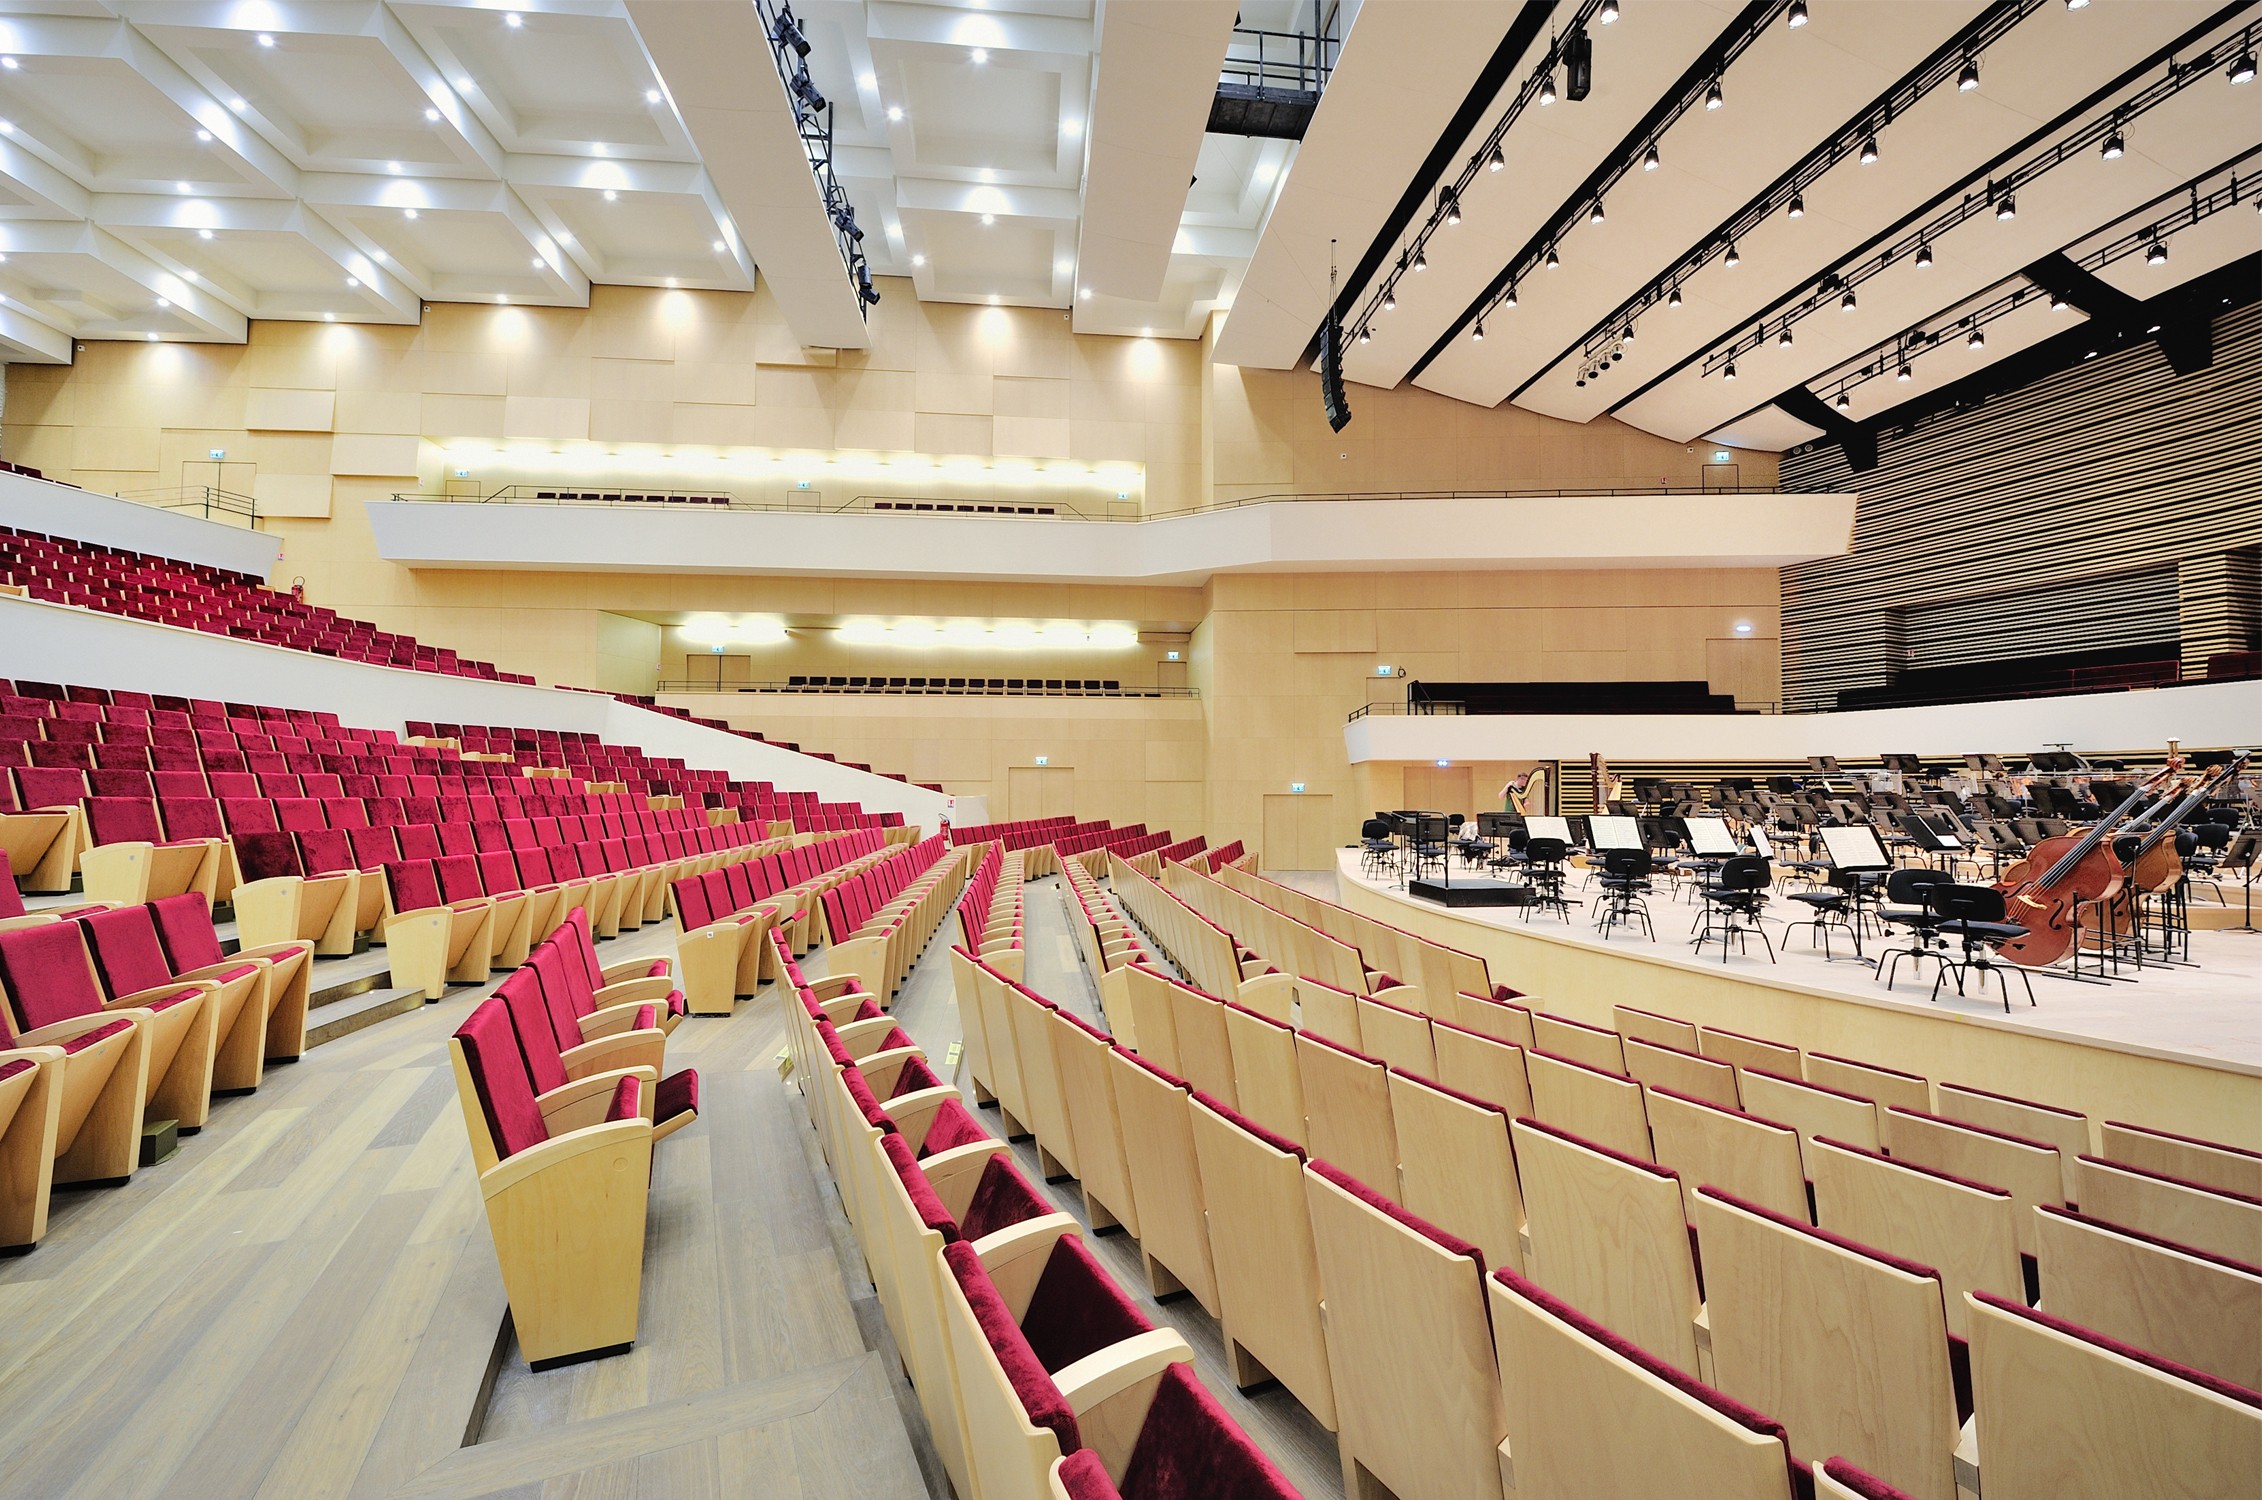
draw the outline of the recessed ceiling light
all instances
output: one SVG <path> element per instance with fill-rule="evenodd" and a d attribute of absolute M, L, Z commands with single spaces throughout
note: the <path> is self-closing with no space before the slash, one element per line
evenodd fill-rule
<path fill-rule="evenodd" d="M 386 251 L 379 249 L 372 252 L 373 259 L 380 264 L 384 263 L 389 259 Z"/>
<path fill-rule="evenodd" d="M 871 89 L 876 87 L 876 77 L 871 71 L 864 71 L 857 76 L 860 88 Z"/>
<path fill-rule="evenodd" d="M 990 306 L 997 306 L 1000 302 L 1000 297 L 996 294 L 990 294 L 988 301 Z"/>
<path fill-rule="evenodd" d="M 334 322 L 336 317 L 335 312 L 326 311 L 322 314 L 324 322 Z"/>
<path fill-rule="evenodd" d="M 12 121 L 4 119 L 0 119 L 0 134 L 12 134 L 14 130 L 14 126 Z"/>
<path fill-rule="evenodd" d="M 711 248 L 714 253 L 724 253 L 727 248 L 726 242 L 722 240 L 718 239 L 711 242 Z"/>
<path fill-rule="evenodd" d="M 210 143 L 214 138 L 212 132 L 208 129 L 201 128 L 195 133 L 199 142 Z"/>
<path fill-rule="evenodd" d="M 532 269 L 539 270 L 547 269 L 547 262 L 537 255 L 531 259 L 531 265 Z"/>
<path fill-rule="evenodd" d="M 986 48 L 977 47 L 972 49 L 970 56 L 973 63 L 977 65 L 982 65 L 987 63 L 989 59 L 989 54 Z"/>
<path fill-rule="evenodd" d="M 213 237 L 213 231 L 208 228 L 200 228 L 197 232 L 199 239 L 210 241 Z"/>
<path fill-rule="evenodd" d="M 996 175 L 993 169 L 986 167 L 978 169 L 979 180 L 985 183 L 995 183 Z"/>
<path fill-rule="evenodd" d="M 661 102 L 662 95 L 658 88 L 647 88 L 644 92 L 645 103 L 655 105 Z"/>
<path fill-rule="evenodd" d="M 247 107 L 247 103 L 241 96 L 232 96 L 228 101 L 228 106 L 233 112 L 242 113 Z"/>
<path fill-rule="evenodd" d="M 1064 259 L 1056 261 L 1056 274 L 1066 274 L 1072 270 L 1072 265 L 1070 261 Z"/>
<path fill-rule="evenodd" d="M 926 257 L 922 254 L 914 254 L 911 258 L 911 262 L 914 267 L 923 267 L 926 263 Z"/>
<path fill-rule="evenodd" d="M 276 45 L 275 38 L 270 34 L 262 32 L 257 34 L 256 39 L 259 46 L 263 48 L 272 48 Z"/>
<path fill-rule="evenodd" d="M 348 275 L 344 284 L 350 289 L 357 289 L 360 285 L 360 281 L 358 277 Z"/>
<path fill-rule="evenodd" d="M 508 299 L 506 294 L 497 293 L 495 297 L 496 304 L 507 304 Z"/>
<path fill-rule="evenodd" d="M 887 119 L 892 122 L 900 122 L 904 117 L 904 112 L 901 106 L 891 105 L 886 110 Z"/>
<path fill-rule="evenodd" d="M 506 26 L 515 29 L 521 27 L 523 23 L 523 17 L 518 12 L 510 12 L 505 14 L 504 19 Z"/>
<path fill-rule="evenodd" d="M 186 181 L 176 181 L 175 186 L 176 192 L 183 195 L 190 193 L 192 190 L 191 184 Z"/>
<path fill-rule="evenodd" d="M 980 223 L 986 227 L 994 225 L 995 221 L 994 215 L 990 213 L 983 213 L 980 217 Z"/>
<path fill-rule="evenodd" d="M 441 111 L 436 107 L 426 107 L 423 113 L 427 122 L 438 122 L 441 118 Z"/>
<path fill-rule="evenodd" d="M 1093 295 L 1092 290 L 1088 287 L 1082 287 L 1079 292 L 1080 299 L 1085 300 L 1089 300 Z"/>
<path fill-rule="evenodd" d="M 156 301 L 156 306 L 160 309 L 169 309 L 172 305 L 169 299 L 160 296 Z"/>
<path fill-rule="evenodd" d="M 403 209 L 404 217 L 409 220 L 416 220 L 419 216 L 419 211 L 413 207 Z"/>
<path fill-rule="evenodd" d="M 1066 137 L 1073 138 L 1081 134 L 1081 120 L 1069 118 L 1062 121 L 1062 134 Z"/>
<path fill-rule="evenodd" d="M 402 164 L 396 160 L 391 160 L 387 162 L 387 172 L 394 175 L 399 175 L 402 171 Z"/>
<path fill-rule="evenodd" d="M 678 287 L 678 278 L 673 276 L 665 277 L 665 285 L 672 289 Z"/>
<path fill-rule="evenodd" d="M 11 56 L 0 57 L 0 66 L 12 71 L 18 69 L 20 65 L 18 58 Z"/>
<path fill-rule="evenodd" d="M 145 334 L 145 340 L 151 342 L 155 342 L 159 340 L 159 333 L 152 331 Z"/>
<path fill-rule="evenodd" d="M 607 202 L 612 202 L 617 201 L 618 195 L 616 190 L 608 188 L 603 191 L 603 199 Z"/>

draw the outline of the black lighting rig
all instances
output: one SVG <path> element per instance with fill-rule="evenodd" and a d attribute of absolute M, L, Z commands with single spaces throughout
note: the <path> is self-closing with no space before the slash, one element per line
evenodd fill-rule
<path fill-rule="evenodd" d="M 834 172 L 832 106 L 810 75 L 808 64 L 811 46 L 804 23 L 794 14 L 789 0 L 774 7 L 766 0 L 755 0 L 780 78 L 794 112 L 796 128 L 834 230 L 836 243 L 858 300 L 859 312 L 865 313 L 881 299 L 873 284 L 869 261 L 862 247 L 864 236 L 846 192 Z"/>

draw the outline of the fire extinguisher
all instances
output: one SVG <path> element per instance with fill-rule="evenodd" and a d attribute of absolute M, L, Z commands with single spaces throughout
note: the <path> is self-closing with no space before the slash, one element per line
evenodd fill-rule
<path fill-rule="evenodd" d="M 305 598 L 305 581 L 303 576 L 296 576 L 292 581 L 290 588 L 294 601 L 303 605 Z"/>

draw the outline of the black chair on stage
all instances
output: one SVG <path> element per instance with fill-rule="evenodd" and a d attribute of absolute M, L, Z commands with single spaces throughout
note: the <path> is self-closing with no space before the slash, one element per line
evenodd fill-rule
<path fill-rule="evenodd" d="M 1922 867 L 1895 869 L 1887 878 L 1884 904 L 1879 907 L 1877 917 L 1890 928 L 1907 929 L 1908 945 L 1887 950 L 1878 959 L 1879 974 L 1889 989 L 1893 984 L 1900 958 L 1907 957 L 1920 967 L 1924 959 L 1946 962 L 1937 930 L 1942 919 L 1930 907 L 1926 897 L 1931 888 L 1953 884 L 1953 877 L 1941 871 Z"/>
<path fill-rule="evenodd" d="M 1754 855 L 1739 855 L 1724 860 L 1716 878 L 1702 887 L 1703 920 L 1691 944 L 1700 954 L 1706 943 L 1719 942 L 1726 963 L 1731 942 L 1740 953 L 1746 951 L 1746 937 L 1754 932 L 1760 935 L 1771 963 L 1777 962 L 1774 950 L 1759 922 L 1773 877 L 1770 860 Z"/>
<path fill-rule="evenodd" d="M 1549 837 L 1530 837 L 1523 848 L 1526 881 L 1531 891 L 1524 908 L 1524 918 L 1529 923 L 1533 910 L 1541 908 L 1551 909 L 1568 921 L 1570 902 L 1564 894 L 1564 863 L 1568 850 L 1565 840 Z"/>
<path fill-rule="evenodd" d="M 1993 974 L 2002 993 L 2005 1012 L 2010 1013 L 2006 972 L 2017 972 L 2032 1007 L 2035 1002 L 2029 977 L 2023 968 L 1996 963 L 1994 950 L 2002 944 L 2027 935 L 2029 928 L 2005 920 L 2007 906 L 2002 892 L 1993 887 L 1949 883 L 1929 886 L 1924 893 L 1925 904 L 1936 918 L 1934 929 L 1942 939 L 1960 942 L 1960 957 L 1942 953 L 1930 999 L 1937 1000 L 1941 982 L 1953 971 L 1959 995 L 1966 994 L 1966 977 L 1977 972 L 1982 993 L 1986 977 Z"/>
<path fill-rule="evenodd" d="M 1802 927 L 1811 929 L 1810 945 L 1817 943 L 1823 947 L 1826 961 L 1834 958 L 1829 935 L 1833 928 L 1847 932 L 1853 944 L 1855 958 L 1862 958 L 1859 899 L 1862 892 L 1861 873 L 1826 868 L 1822 875 L 1830 884 L 1816 889 L 1787 893 L 1787 899 L 1805 905 L 1813 912 L 1809 919 L 1787 922 L 1785 926 L 1786 946 L 1789 931 Z"/>
<path fill-rule="evenodd" d="M 2226 823 L 2199 823 L 2186 830 L 2191 837 L 2191 850 L 2183 854 L 2182 862 L 2187 882 L 2205 884 L 2213 888 L 2217 904 L 2223 902 L 2220 883 L 2213 877 L 2231 840 L 2231 829 Z M 2179 852 L 2184 847 L 2179 835 Z"/>
<path fill-rule="evenodd" d="M 1472 820 L 1456 816 L 1453 825 L 1462 830 L 1456 837 L 1453 846 L 1465 867 L 1477 868 L 1487 863 L 1492 853 L 1492 842 L 1482 835 L 1481 827 Z"/>
<path fill-rule="evenodd" d="M 1442 876 L 1447 873 L 1448 846 L 1446 841 L 1448 836 L 1447 821 L 1443 816 L 1423 815 L 1401 820 L 1406 838 L 1406 853 L 1409 863 L 1407 874 L 1409 879 L 1420 879 L 1425 871 L 1433 868 Z"/>
<path fill-rule="evenodd" d="M 1646 904 L 1651 888 L 1652 859 L 1648 849 L 1622 849 L 1606 851 L 1598 883 L 1603 892 L 1597 915 L 1597 925 L 1602 937 L 1607 941 L 1614 926 L 1638 923 L 1653 943 L 1655 936 Z"/>
<path fill-rule="evenodd" d="M 1392 826 L 1389 820 L 1377 817 L 1364 820 L 1361 832 L 1361 860 L 1362 874 L 1371 877 L 1390 873 L 1396 862 L 1396 844 L 1392 835 Z"/>

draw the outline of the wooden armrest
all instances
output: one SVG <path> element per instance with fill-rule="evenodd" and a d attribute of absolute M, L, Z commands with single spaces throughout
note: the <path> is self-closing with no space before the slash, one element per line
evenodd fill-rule
<path fill-rule="evenodd" d="M 647 973 L 654 959 L 648 956 L 643 958 L 627 959 L 600 968 L 600 976 L 605 986 L 641 978 L 672 977 L 672 963 L 670 976 L 652 976 Z"/>
<path fill-rule="evenodd" d="M 537 1101 L 546 1125 L 554 1135 L 601 1123 L 618 1081 L 627 1076 L 639 1076 L 644 1083 L 640 1112 L 648 1123 L 658 1077 L 657 1070 L 647 1067 L 633 1067 L 588 1075 L 539 1096 Z"/>
<path fill-rule="evenodd" d="M 646 1067 L 657 1077 L 664 1063 L 665 1032 L 656 1027 L 648 1030 L 623 1030 L 590 1040 L 559 1053 L 570 1078 L 594 1072 Z"/>
<path fill-rule="evenodd" d="M 676 988 L 673 976 L 654 976 L 641 979 L 629 979 L 608 984 L 594 992 L 595 1007 L 600 1010 L 624 1004 L 643 1001 L 664 1001 Z"/>
<path fill-rule="evenodd" d="M 1049 1231 L 1054 1230 L 1075 1230 L 1078 1225 L 1071 1214 L 1053 1213 L 1033 1217 L 969 1242 L 978 1257 L 984 1253 L 984 1247 L 1016 1232 L 1034 1229 Z M 950 1200 L 945 1199 L 946 1207 Z"/>
<path fill-rule="evenodd" d="M 956 1217 L 963 1217 L 963 1211 L 991 1158 L 1009 1152 L 1007 1143 L 995 1140 L 971 1143 L 930 1157 L 919 1163 L 931 1186 Z"/>
<path fill-rule="evenodd" d="M 837 1027 L 852 1021 L 864 1002 L 877 998 L 860 991 L 841 995 L 829 1000 L 819 1000 L 819 1009 Z"/>
<path fill-rule="evenodd" d="M 636 1001 L 605 1007 L 578 1019 L 585 1042 L 633 1028 L 638 1015 L 647 1004 L 655 1006 L 664 1018 L 666 1012 L 663 996 L 656 1000 Z"/>
<path fill-rule="evenodd" d="M 303 941 L 287 940 L 282 942 L 241 949 L 223 962 L 227 964 L 254 963 L 269 964 L 305 953 L 311 952 L 313 945 Z"/>
<path fill-rule="evenodd" d="M 590 1153 L 648 1140 L 653 1127 L 649 1120 L 601 1122 L 570 1131 L 504 1159 L 479 1176 L 483 1198 L 492 1199 L 543 1171 Z"/>
<path fill-rule="evenodd" d="M 839 997 L 850 992 L 864 994 L 861 977 L 853 973 L 843 972 L 807 982 L 807 986 L 815 997 L 821 1001 Z"/>
<path fill-rule="evenodd" d="M 15 1040 L 18 1048 L 42 1047 L 60 1044 L 120 1019 L 132 1020 L 139 1026 L 147 1026 L 153 1018 L 151 1012 L 141 1009 L 107 1009 L 88 1015 L 73 1017 L 21 1033 Z"/>
<path fill-rule="evenodd" d="M 1064 1216 L 1049 1215 L 1005 1228 L 985 1238 L 977 1256 L 1016 1320 L 1023 1316 L 1056 1243 L 1065 1236 L 1081 1234 L 1072 1218 L 1063 1224 Z"/>
<path fill-rule="evenodd" d="M 1156 1328 L 1120 1341 L 1079 1359 L 1054 1374 L 1054 1383 L 1080 1420 L 1104 1403 L 1165 1370 L 1172 1363 L 1192 1363 L 1192 1349 L 1174 1329 Z M 1140 1423 L 1134 1420 L 1122 1425 L 1134 1436 Z"/>
<path fill-rule="evenodd" d="M 853 1021 L 837 1027 L 837 1033 L 845 1049 L 860 1061 L 875 1052 L 879 1043 L 898 1025 L 891 1017 L 884 1015 L 864 1020 Z"/>
<path fill-rule="evenodd" d="M 916 1152 L 922 1147 L 935 1117 L 945 1099 L 955 1096 L 955 1091 L 919 1090 L 902 1098 L 886 1101 L 886 1111 L 907 1144 Z"/>
<path fill-rule="evenodd" d="M 209 981 L 178 979 L 145 990 L 117 997 L 105 1003 L 105 1012 L 114 1013 L 121 1009 L 144 1010 L 154 1001 L 171 997 L 185 990 L 194 990 L 200 994 L 208 994 L 220 988 L 219 984 Z"/>
<path fill-rule="evenodd" d="M 0 1064 L 18 1060 L 27 1060 L 36 1064 L 49 1065 L 63 1061 L 69 1055 L 63 1048 L 55 1046 L 19 1046 L 11 1049 L 0 1049 Z"/>
<path fill-rule="evenodd" d="M 896 1122 L 900 1133 L 904 1118 L 930 1112 L 947 1098 L 958 1097 L 956 1089 L 945 1084 L 933 1087 L 911 1091 L 895 1098 L 882 1098 L 882 1107 L 892 1121 Z M 891 1057 L 909 1054 L 891 1053 L 881 1055 Z"/>

